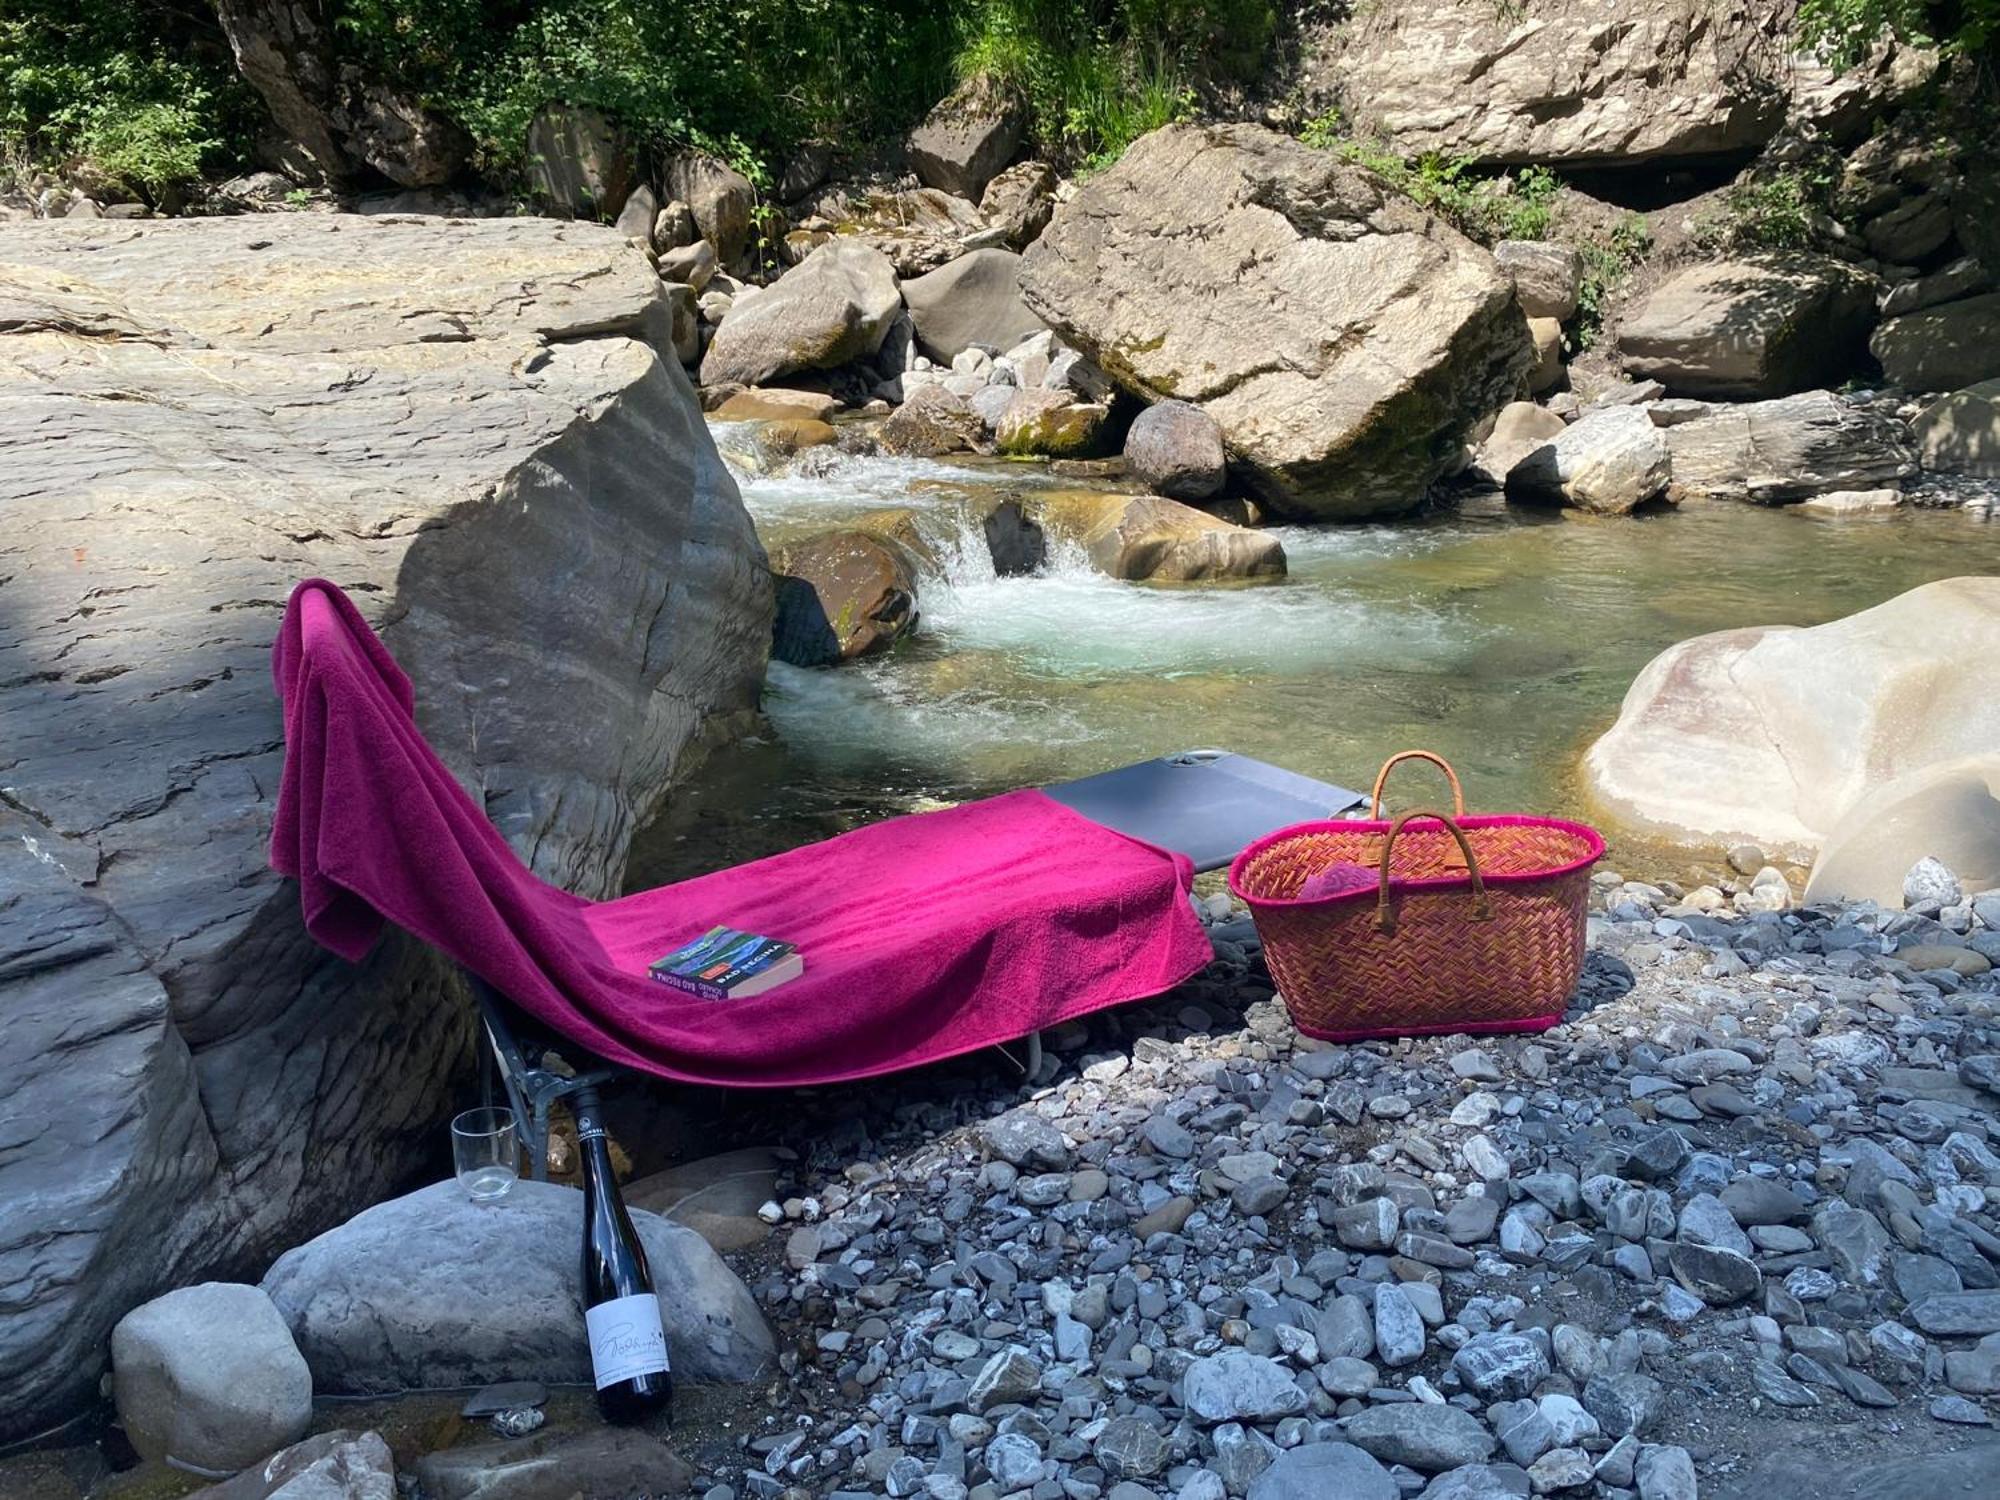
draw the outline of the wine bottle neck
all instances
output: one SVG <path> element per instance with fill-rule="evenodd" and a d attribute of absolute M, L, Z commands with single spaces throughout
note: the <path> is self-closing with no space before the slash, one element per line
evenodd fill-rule
<path fill-rule="evenodd" d="M 595 1089 L 583 1089 L 574 1094 L 572 1105 L 579 1143 L 604 1142 L 607 1138 L 599 1099 Z"/>

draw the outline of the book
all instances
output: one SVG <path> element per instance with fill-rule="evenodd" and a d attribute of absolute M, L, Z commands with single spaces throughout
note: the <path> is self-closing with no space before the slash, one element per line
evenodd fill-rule
<path fill-rule="evenodd" d="M 804 960 L 793 944 L 719 925 L 648 966 L 653 978 L 681 991 L 712 1000 L 747 998 L 768 991 L 802 974 Z"/>

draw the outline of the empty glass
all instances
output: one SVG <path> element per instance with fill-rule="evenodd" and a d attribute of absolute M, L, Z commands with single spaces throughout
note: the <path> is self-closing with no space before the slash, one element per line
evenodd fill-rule
<path fill-rule="evenodd" d="M 456 1116 L 451 1125 L 456 1176 L 474 1202 L 493 1202 L 506 1194 L 518 1176 L 519 1157 L 514 1113 L 508 1108 L 475 1108 Z"/>

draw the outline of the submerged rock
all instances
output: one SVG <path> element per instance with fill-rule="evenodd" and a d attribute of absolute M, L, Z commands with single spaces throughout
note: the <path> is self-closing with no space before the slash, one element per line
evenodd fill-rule
<path fill-rule="evenodd" d="M 1066 204 L 1023 260 L 1023 295 L 1029 306 L 1120 384 L 1150 402 L 1175 397 L 1201 406 L 1218 424 L 1238 474 L 1272 508 L 1289 516 L 1339 519 L 1409 510 L 1460 457 L 1464 435 L 1483 413 L 1500 405 L 1526 372 L 1532 351 L 1511 284 L 1486 253 L 1365 170 L 1261 128 L 1178 125 L 1145 136 Z"/>
<path fill-rule="evenodd" d="M 778 591 L 773 653 L 779 660 L 803 667 L 827 666 L 884 650 L 917 627 L 917 560 L 893 538 L 861 530 L 847 529 L 818 535 L 785 548 L 772 562 Z"/>
<path fill-rule="evenodd" d="M 576 1255 L 584 1197 L 575 1189 L 523 1179 L 495 1204 L 474 1204 L 456 1182 L 443 1182 L 376 1206 L 279 1258 L 261 1283 L 292 1330 L 321 1395 L 354 1395 L 532 1380 L 560 1385 L 591 1379 Z M 675 1379 L 692 1383 L 753 1380 L 767 1368 L 774 1355 L 771 1332 L 745 1286 L 694 1231 L 640 1210 L 631 1214 L 658 1290 Z"/>
<path fill-rule="evenodd" d="M 358 966 L 334 960 L 303 934 L 297 890 L 266 867 L 282 740 L 267 654 L 289 588 L 314 574 L 342 582 L 413 680 L 425 733 L 537 874 L 588 896 L 618 890 L 631 837 L 662 803 L 689 745 L 748 720 L 768 650 L 772 595 L 762 552 L 666 338 L 659 279 L 611 227 L 538 220 L 281 215 L 0 226 L 0 288 L 21 316 L 0 320 L 0 575 L 5 575 L 11 664 L 0 680 L 9 786 L 0 822 L 0 952 L 9 954 L 0 1090 L 19 1126 L 0 1155 L 0 1437 L 42 1429 L 96 1388 L 114 1322 L 146 1297 L 224 1265 L 262 1262 L 401 1178 L 447 1117 L 474 1031 L 443 961 L 394 933 Z"/>
<path fill-rule="evenodd" d="M 1990 749 L 2000 738 L 2000 685 L 1991 680 L 2000 656 L 2000 579 L 1969 577 L 1931 583 L 1856 615 L 1813 628 L 1757 627 L 1695 637 L 1653 659 L 1631 686 L 1616 724 L 1586 752 L 1584 768 L 1592 796 L 1622 821 L 1667 837 L 1714 845 L 1747 838 L 1774 852 L 1811 853 L 1843 817 L 1898 776 Z M 1940 640 L 1952 642 L 1948 662 L 1935 654 Z"/>

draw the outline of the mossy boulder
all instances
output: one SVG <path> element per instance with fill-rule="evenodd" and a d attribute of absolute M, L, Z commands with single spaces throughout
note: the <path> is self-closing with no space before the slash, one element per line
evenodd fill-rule
<path fill-rule="evenodd" d="M 1068 392 L 1048 390 L 1020 390 L 1010 400 L 1000 416 L 995 432 L 999 452 L 1011 456 L 1084 457 L 1096 449 L 1109 411 L 1104 404 L 1075 401 Z"/>

